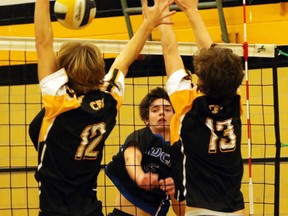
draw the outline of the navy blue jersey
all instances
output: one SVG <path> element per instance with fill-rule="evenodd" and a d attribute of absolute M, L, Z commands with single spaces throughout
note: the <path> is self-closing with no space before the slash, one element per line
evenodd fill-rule
<path fill-rule="evenodd" d="M 233 212 L 244 208 L 243 196 L 240 190 L 243 173 L 243 166 L 241 152 L 241 121 L 240 117 L 242 112 L 241 99 L 238 93 L 228 102 L 223 103 L 221 100 L 216 100 L 204 95 L 198 90 L 197 85 L 193 85 L 190 80 L 184 79 L 187 75 L 185 71 L 181 70 L 171 75 L 167 83 L 167 91 L 170 97 L 175 113 L 172 119 L 171 124 L 172 163 L 172 169 L 179 175 L 175 179 L 176 185 L 181 194 L 176 193 L 179 197 L 186 196 L 186 201 L 188 206 L 208 209 L 223 212 Z"/>
<path fill-rule="evenodd" d="M 140 188 L 135 181 L 130 178 L 125 167 L 124 151 L 127 146 L 136 145 L 140 149 L 142 156 L 141 166 L 145 172 L 151 172 L 159 174 L 159 179 L 163 179 L 171 176 L 170 145 L 171 144 L 166 142 L 161 135 L 156 135 L 151 132 L 150 128 L 146 127 L 135 131 L 128 136 L 124 144 L 121 148 L 118 154 L 114 155 L 112 160 L 106 167 L 106 173 L 124 197 L 139 208 L 153 215 L 166 215 L 170 205 L 169 198 L 164 191 L 157 189 L 153 189 L 149 191 Z"/>
<path fill-rule="evenodd" d="M 111 71 L 105 76 L 105 80 L 98 90 L 93 91 L 85 95 L 77 96 L 66 84 L 68 80 L 65 70 L 62 69 L 41 80 L 40 84 L 45 112 L 44 118 L 32 122 L 31 128 L 35 128 L 34 124 L 37 125 L 41 121 L 41 127 L 38 139 L 38 160 L 39 164 L 35 176 L 39 184 L 40 204 L 40 212 L 45 214 L 54 216 L 59 215 L 82 216 L 98 213 L 102 204 L 97 201 L 96 190 L 96 180 L 100 170 L 101 166 L 102 153 L 105 141 L 115 125 L 117 112 L 121 104 L 122 90 L 124 87 L 124 76 L 119 70 Z M 30 138 L 35 141 L 35 136 Z"/>

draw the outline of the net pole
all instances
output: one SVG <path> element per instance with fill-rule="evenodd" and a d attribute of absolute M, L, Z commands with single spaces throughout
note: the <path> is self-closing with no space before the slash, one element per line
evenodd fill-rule
<path fill-rule="evenodd" d="M 248 49 L 247 34 L 246 5 L 246 0 L 243 0 L 243 15 L 244 19 L 243 24 L 244 32 L 243 53 L 244 62 L 245 76 L 246 97 L 246 101 L 247 125 L 247 136 L 248 152 L 248 156 L 249 176 L 249 214 L 252 215 L 254 214 L 254 209 L 253 196 L 254 198 L 253 189 L 252 173 L 252 169 L 251 144 L 251 129 L 250 112 L 249 91 L 249 81 L 248 60 L 248 55 L 249 57 Z"/>

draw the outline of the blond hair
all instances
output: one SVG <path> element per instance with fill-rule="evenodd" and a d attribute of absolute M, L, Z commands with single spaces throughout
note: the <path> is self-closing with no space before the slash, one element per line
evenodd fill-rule
<path fill-rule="evenodd" d="M 85 94 L 93 90 L 98 89 L 99 84 L 101 84 L 105 75 L 105 64 L 103 59 L 102 54 L 98 48 L 92 44 L 87 43 L 73 42 L 69 42 L 62 45 L 59 51 L 57 59 L 57 65 L 58 69 L 65 68 L 69 81 L 68 86 L 74 90 L 78 94 Z"/>

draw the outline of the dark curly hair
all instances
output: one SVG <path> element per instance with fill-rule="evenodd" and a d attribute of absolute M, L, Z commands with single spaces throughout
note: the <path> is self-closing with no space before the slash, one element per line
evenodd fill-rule
<path fill-rule="evenodd" d="M 166 100 L 171 104 L 169 97 L 165 89 L 160 87 L 158 87 L 153 89 L 141 100 L 139 107 L 139 111 L 140 117 L 142 121 L 150 119 L 149 118 L 149 108 L 152 102 L 157 99 L 162 98 Z"/>
<path fill-rule="evenodd" d="M 198 77 L 201 82 L 199 86 L 203 93 L 212 98 L 218 99 L 219 98 L 230 98 L 236 94 L 237 90 L 241 84 L 243 80 L 244 75 L 241 57 L 233 53 L 231 49 L 214 47 L 207 49 L 202 49 L 198 55 L 194 57 L 194 65 L 195 73 Z"/>

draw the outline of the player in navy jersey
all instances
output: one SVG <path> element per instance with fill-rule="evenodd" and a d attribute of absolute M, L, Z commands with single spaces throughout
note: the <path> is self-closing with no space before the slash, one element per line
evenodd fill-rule
<path fill-rule="evenodd" d="M 167 92 L 162 88 L 158 87 L 150 91 L 142 100 L 139 107 L 140 116 L 146 126 L 140 130 L 136 130 L 127 137 L 124 144 L 106 167 L 106 174 L 113 182 L 120 192 L 120 197 L 117 197 L 114 210 L 108 216 L 129 216 L 133 215 L 142 216 L 148 216 L 152 215 L 159 216 L 165 216 L 170 208 L 170 195 L 172 198 L 172 205 L 174 212 L 178 215 L 184 215 L 184 204 L 180 205 L 174 198 L 174 183 L 171 172 L 170 147 L 170 131 L 169 127 L 171 118 L 174 113 Z"/>
<path fill-rule="evenodd" d="M 241 152 L 241 121 L 240 117 L 242 113 L 241 99 L 238 89 L 242 82 L 244 76 L 241 58 L 228 49 L 215 47 L 198 10 L 198 0 L 175 0 L 180 9 L 186 14 L 192 26 L 199 52 L 194 58 L 194 72 L 197 76 L 196 84 L 192 82 L 190 73 L 186 71 L 179 53 L 175 34 L 172 27 L 159 25 L 166 71 L 168 78 L 166 86 L 175 114 L 171 121 L 172 168 L 179 177 L 175 179 L 176 193 L 180 190 L 181 197 L 185 195 L 187 204 L 185 212 L 185 216 L 200 215 L 215 215 L 219 216 L 236 215 L 244 215 L 244 203 L 241 188 L 241 183 L 243 172 L 243 166 Z M 171 18 L 166 18 L 167 22 Z"/>
<path fill-rule="evenodd" d="M 104 61 L 100 51 L 95 45 L 78 42 L 71 42 L 64 44 L 56 56 L 53 46 L 53 33 L 51 25 L 49 0 L 37 0 L 35 7 L 35 27 L 36 47 L 38 59 L 38 75 L 42 96 L 44 109 L 32 123 L 30 133 L 33 141 L 38 140 L 37 146 L 39 162 L 35 177 L 39 185 L 39 200 L 40 204 L 39 215 L 48 216 L 99 216 L 103 215 L 101 201 L 97 200 L 97 177 L 99 173 L 104 143 L 116 123 L 116 116 L 121 104 L 124 91 L 124 79 L 131 63 L 137 58 L 149 35 L 153 28 L 163 22 L 162 17 L 171 16 L 175 12 L 169 13 L 163 9 L 169 7 L 169 0 L 156 2 L 154 6 L 149 8 L 149 14 L 145 18 L 137 32 L 116 58 L 108 73 L 105 76 Z M 144 9 L 148 10 L 147 1 L 143 0 Z"/>

